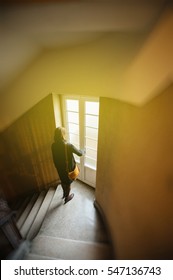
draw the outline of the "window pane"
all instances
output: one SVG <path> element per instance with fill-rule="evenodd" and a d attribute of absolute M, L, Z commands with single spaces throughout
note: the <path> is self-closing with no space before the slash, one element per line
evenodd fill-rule
<path fill-rule="evenodd" d="M 68 124 L 69 132 L 69 133 L 78 134 L 79 136 L 79 125 L 70 123 Z"/>
<path fill-rule="evenodd" d="M 89 101 L 85 102 L 85 110 L 86 114 L 100 115 L 99 114 L 99 102 L 92 102 Z"/>
<path fill-rule="evenodd" d="M 97 158 L 97 151 L 92 149 L 86 148 L 86 157 L 88 157 L 92 158 L 96 160 Z"/>
<path fill-rule="evenodd" d="M 96 169 L 96 160 L 92 159 L 88 157 L 86 157 L 85 160 L 85 166 L 86 166 Z"/>
<path fill-rule="evenodd" d="M 96 128 L 98 128 L 98 116 L 96 116 L 86 115 L 86 119 L 85 117 L 86 122 L 86 126 Z"/>
<path fill-rule="evenodd" d="M 94 128 L 90 128 L 86 127 L 86 137 L 91 138 L 97 140 L 98 136 L 98 130 Z"/>
<path fill-rule="evenodd" d="M 75 154 L 73 154 L 76 162 L 79 163 L 80 163 L 80 157 Z"/>
<path fill-rule="evenodd" d="M 69 139 L 70 143 L 71 143 L 77 147 L 78 149 L 79 147 L 79 135 L 77 135 L 70 133 L 69 135 Z"/>
<path fill-rule="evenodd" d="M 73 100 L 67 99 L 69 100 L 66 100 L 67 111 L 79 112 L 79 104 L 78 100 Z"/>
<path fill-rule="evenodd" d="M 86 138 L 86 143 L 85 141 L 86 146 L 86 150 L 88 148 L 93 148 L 91 149 L 97 150 L 97 141 L 95 140 L 91 140 L 93 139 Z"/>
<path fill-rule="evenodd" d="M 68 121 L 71 121 L 69 122 L 79 124 L 79 114 L 74 112 L 67 112 Z"/>

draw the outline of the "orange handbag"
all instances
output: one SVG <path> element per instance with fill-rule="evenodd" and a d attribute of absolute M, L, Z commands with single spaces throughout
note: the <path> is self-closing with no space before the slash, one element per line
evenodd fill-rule
<path fill-rule="evenodd" d="M 69 171 L 68 168 L 68 160 L 67 151 L 67 147 L 65 143 L 65 149 L 66 163 L 66 171 L 67 169 L 69 179 L 74 180 L 76 180 L 80 172 L 80 170 L 77 164 L 75 162 L 75 167 L 73 171 Z"/>

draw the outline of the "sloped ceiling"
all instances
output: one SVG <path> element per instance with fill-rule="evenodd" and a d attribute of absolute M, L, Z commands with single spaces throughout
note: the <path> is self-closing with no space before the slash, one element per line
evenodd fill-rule
<path fill-rule="evenodd" d="M 64 0 L 49 1 L 43 0 L 28 0 L 24 1 L 16 0 L 6 0 L 1 2 L 0 19 L 1 20 L 0 35 L 1 40 L 0 47 L 0 89 L 1 91 L 10 84 L 31 61 L 35 59 L 42 49 L 49 48 L 55 48 L 88 42 L 111 31 L 116 33 L 125 32 L 134 33 L 149 32 L 160 15 L 165 5 L 169 1 L 163 0 L 91 0 L 80 0 L 76 1 Z"/>

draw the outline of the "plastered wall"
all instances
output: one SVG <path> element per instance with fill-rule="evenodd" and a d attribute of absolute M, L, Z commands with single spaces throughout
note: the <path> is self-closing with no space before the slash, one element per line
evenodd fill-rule
<path fill-rule="evenodd" d="M 141 108 L 133 106 L 108 98 L 100 98 L 100 112 L 98 161 L 96 197 L 105 214 L 112 237 L 115 252 L 118 259 L 168 259 L 173 257 L 173 225 L 172 221 L 173 211 L 173 128 L 172 124 L 173 116 L 172 106 L 173 102 L 173 84 L 163 92 L 163 93 Z"/>
<path fill-rule="evenodd" d="M 152 99 L 153 97 L 162 92 L 163 89 L 170 84 L 173 80 L 173 38 L 172 34 L 173 26 L 173 8 L 169 7 L 163 14 L 149 35 L 140 51 L 136 56 L 131 64 L 124 73 L 123 78 L 122 89 L 120 90 L 121 94 L 121 99 L 129 102 L 133 104 L 142 105 Z"/>
<path fill-rule="evenodd" d="M 101 34 L 87 43 L 54 49 L 43 49 L 36 59 L 29 64 L 1 93 L 0 98 L 0 129 L 2 130 L 43 98 L 52 92 L 59 94 L 75 94 L 108 97 L 128 102 L 137 105 L 142 105 L 159 93 L 172 82 L 173 76 L 173 56 L 172 52 L 173 46 L 172 32 L 173 28 L 173 12 L 171 6 L 163 14 L 160 18 L 149 35 L 145 31 L 132 33 L 124 32 L 120 33 L 116 32 L 109 32 L 105 35 Z"/>
<path fill-rule="evenodd" d="M 116 34 L 116 36 L 111 32 L 106 35 L 88 43 L 75 46 L 71 46 L 57 49 L 45 50 L 19 75 L 17 79 L 10 84 L 1 94 L 0 99 L 0 129 L 2 129 L 16 119 L 22 114 L 50 93 L 53 92 L 57 94 L 65 94 L 95 96 L 114 96 L 115 92 L 119 92 L 120 78 L 124 70 L 133 58 L 135 53 L 139 48 L 144 39 L 145 35 L 141 34 L 139 37 L 134 34 Z"/>

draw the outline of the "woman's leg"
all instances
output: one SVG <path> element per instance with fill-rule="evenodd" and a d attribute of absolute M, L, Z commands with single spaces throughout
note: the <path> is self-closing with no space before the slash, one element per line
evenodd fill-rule
<path fill-rule="evenodd" d="M 70 194 L 71 186 L 70 184 L 66 185 L 65 186 L 65 200 L 64 204 L 71 200 L 74 196 L 73 192 L 72 194 Z"/>
<path fill-rule="evenodd" d="M 61 184 L 63 191 L 63 198 L 62 196 L 63 200 L 66 196 L 66 185 L 62 183 Z"/>

